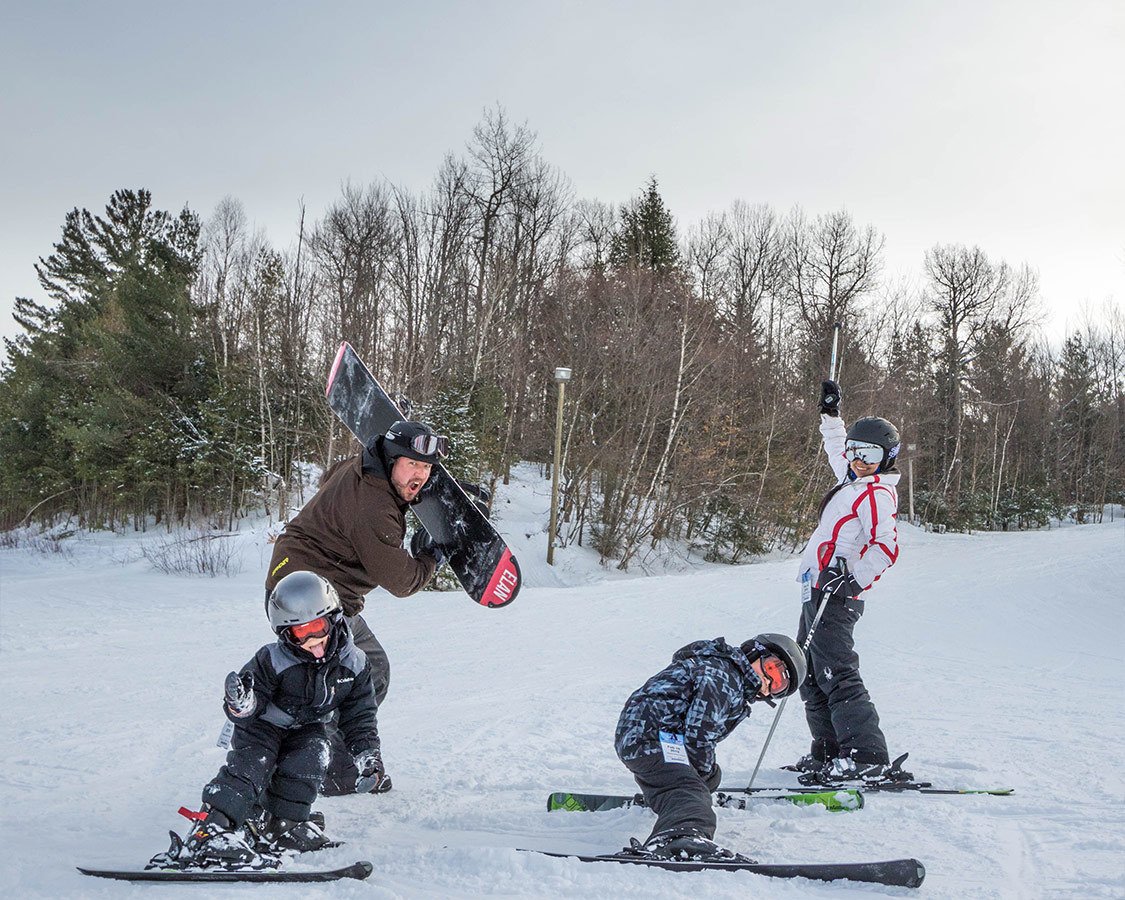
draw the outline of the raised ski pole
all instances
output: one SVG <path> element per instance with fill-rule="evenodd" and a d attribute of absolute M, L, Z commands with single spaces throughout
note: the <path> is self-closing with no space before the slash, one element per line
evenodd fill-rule
<path fill-rule="evenodd" d="M 788 695 L 781 700 L 746 789 L 748 792 L 752 789 L 766 752 L 787 702 Z M 838 344 L 842 323 L 836 322 L 833 327 L 833 337 L 829 371 L 829 379 L 835 381 L 836 375 Z M 803 651 L 807 654 L 816 628 L 824 612 L 829 595 L 823 594 L 818 609 L 802 647 Z M 846 560 L 842 556 L 837 558 L 837 563 L 846 576 L 848 570 Z"/>
<path fill-rule="evenodd" d="M 837 356 L 839 336 L 842 329 L 842 322 L 836 322 L 833 327 L 833 338 L 829 371 L 829 380 L 835 381 L 837 377 Z"/>

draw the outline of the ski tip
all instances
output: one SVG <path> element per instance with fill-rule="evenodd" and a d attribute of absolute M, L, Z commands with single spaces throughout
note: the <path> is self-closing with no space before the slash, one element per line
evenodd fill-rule
<path fill-rule="evenodd" d="M 348 868 L 349 873 L 346 877 L 358 880 L 363 880 L 369 877 L 373 872 L 374 868 L 372 863 L 368 861 L 358 861 Z"/>
<path fill-rule="evenodd" d="M 332 387 L 335 382 L 338 371 L 343 358 L 350 346 L 349 342 L 345 341 L 341 343 L 334 360 L 326 385 L 325 393 L 326 397 L 330 394 Z"/>
<path fill-rule="evenodd" d="M 522 574 L 516 557 L 512 555 L 509 549 L 505 548 L 488 584 L 478 602 L 487 608 L 498 608 L 508 605 L 516 599 L 522 582 Z"/>

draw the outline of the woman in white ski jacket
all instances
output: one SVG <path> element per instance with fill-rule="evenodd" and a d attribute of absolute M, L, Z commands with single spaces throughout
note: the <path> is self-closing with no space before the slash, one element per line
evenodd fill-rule
<path fill-rule="evenodd" d="M 829 595 L 809 648 L 809 676 L 800 689 L 812 738 L 811 752 L 796 764 L 797 769 L 821 773 L 836 779 L 881 777 L 888 770 L 889 756 L 876 709 L 860 677 L 853 630 L 863 612 L 865 594 L 899 555 L 896 525 L 898 472 L 893 470 L 900 443 L 897 429 L 884 418 L 861 417 L 847 429 L 839 415 L 840 390 L 833 381 L 822 383 L 820 428 L 824 449 L 838 482 L 821 502 L 817 525 L 802 555 L 799 574 L 803 596 L 802 613 L 797 642 L 803 646 L 823 596 Z"/>

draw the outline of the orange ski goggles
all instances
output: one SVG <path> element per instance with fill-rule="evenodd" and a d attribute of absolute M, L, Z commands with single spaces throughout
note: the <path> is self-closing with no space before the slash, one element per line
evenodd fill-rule
<path fill-rule="evenodd" d="M 782 695 L 788 691 L 790 684 L 789 672 L 784 662 L 775 655 L 760 657 L 760 667 L 768 683 L 770 695 Z"/>
<path fill-rule="evenodd" d="M 328 635 L 330 628 L 330 623 L 328 619 L 324 617 L 319 617 L 307 623 L 290 626 L 290 632 L 297 643 L 303 643 L 308 640 L 322 638 Z"/>

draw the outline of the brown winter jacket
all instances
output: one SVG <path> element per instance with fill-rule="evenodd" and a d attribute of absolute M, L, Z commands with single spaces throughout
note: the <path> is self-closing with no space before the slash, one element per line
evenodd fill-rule
<path fill-rule="evenodd" d="M 406 503 L 395 492 L 380 461 L 362 453 L 334 464 L 323 476 L 320 489 L 286 526 L 274 546 L 265 588 L 271 591 L 281 578 L 293 571 L 312 571 L 328 579 L 339 592 L 346 614 L 352 617 L 363 610 L 365 594 L 379 586 L 396 596 L 408 596 L 420 590 L 432 579 L 436 567 L 434 558 L 424 553 L 415 560 L 404 547 Z"/>

